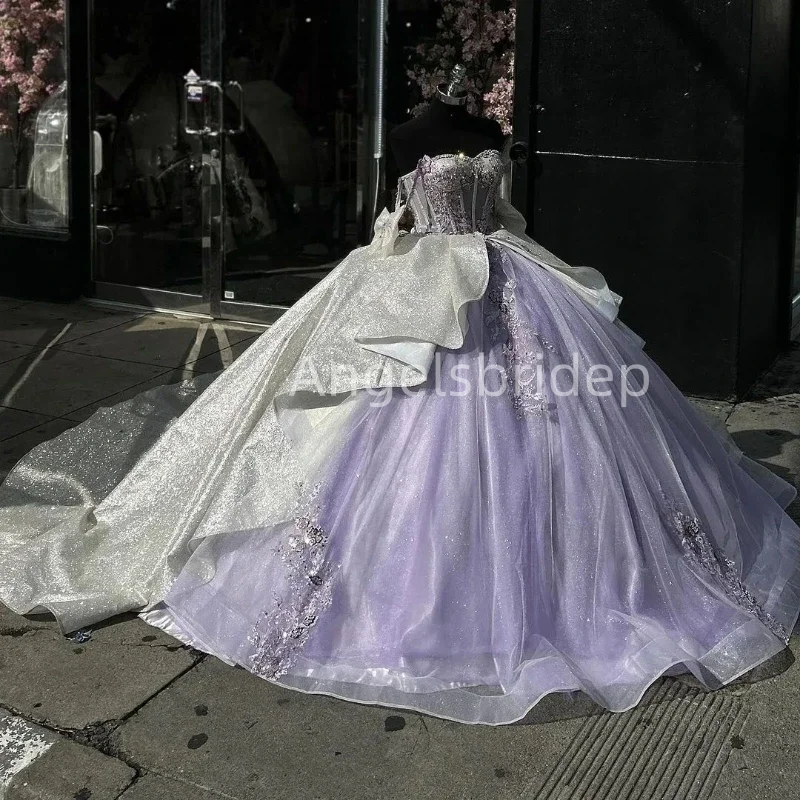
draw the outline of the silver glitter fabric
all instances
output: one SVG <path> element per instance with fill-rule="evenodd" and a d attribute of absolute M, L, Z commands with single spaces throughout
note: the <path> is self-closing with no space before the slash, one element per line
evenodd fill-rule
<path fill-rule="evenodd" d="M 674 501 L 667 500 L 665 504 L 670 519 L 674 528 L 679 534 L 687 556 L 692 562 L 714 578 L 729 597 L 745 610 L 755 616 L 777 637 L 787 645 L 789 642 L 789 633 L 771 614 L 766 611 L 741 579 L 736 563 L 715 546 L 703 528 L 700 519 L 681 511 Z"/>
<path fill-rule="evenodd" d="M 47 608 L 68 632 L 128 610 L 151 607 L 162 600 L 201 539 L 273 525 L 292 519 L 297 483 L 314 484 L 315 471 L 329 449 L 338 447 L 337 425 L 349 412 L 348 398 L 358 389 L 417 385 L 425 381 L 437 347 L 459 348 L 464 336 L 464 308 L 483 295 L 488 277 L 487 245 L 481 235 L 404 237 L 383 254 L 385 241 L 380 231 L 372 245 L 356 250 L 266 331 L 221 376 L 208 376 L 191 385 L 162 387 L 105 410 L 24 456 L 0 488 L 0 600 L 19 614 Z"/>

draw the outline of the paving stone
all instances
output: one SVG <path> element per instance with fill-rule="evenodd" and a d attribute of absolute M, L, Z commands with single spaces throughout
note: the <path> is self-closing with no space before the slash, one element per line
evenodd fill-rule
<path fill-rule="evenodd" d="M 256 334 L 255 330 L 232 327 L 223 323 L 200 321 L 189 318 L 173 318 L 162 315 L 152 315 L 137 319 L 109 330 L 59 345 L 59 349 L 83 354 L 110 357 L 127 361 L 174 368 L 229 348 L 244 340 L 251 340 Z"/>
<path fill-rule="evenodd" d="M 0 296 L 0 311 L 6 311 L 11 309 L 16 308 L 24 304 L 29 301 L 13 298 L 8 297 Z"/>
<path fill-rule="evenodd" d="M 749 392 L 745 400 L 759 400 L 800 391 L 800 341 L 792 341 L 786 350 L 759 379 Z"/>
<path fill-rule="evenodd" d="M 349 800 L 427 798 L 447 799 L 518 798 L 526 786 L 547 774 L 583 720 L 569 718 L 544 724 L 529 724 L 495 727 L 463 725 L 400 710 L 353 704 L 327 697 L 306 695 L 279 687 L 209 658 L 143 707 L 113 734 L 113 745 L 123 757 L 149 771 L 241 800 L 307 800 L 311 798 L 345 798 Z"/>
<path fill-rule="evenodd" d="M 56 630 L 41 628 L 3 636 L 0 651 L 0 704 L 14 710 L 29 719 L 63 729 L 83 729 L 92 725 L 122 718 L 145 702 L 194 663 L 196 655 L 167 638 L 154 640 L 162 646 L 150 646 L 141 640 L 151 629 L 128 623 L 119 635 L 122 642 L 115 642 L 111 626 L 88 641 L 79 643 L 67 639 Z"/>
<path fill-rule="evenodd" d="M 13 777 L 7 791 L 6 800 L 116 800 L 134 780 L 136 774 L 134 770 L 122 762 L 93 749 L 61 738 L 30 765 Z"/>
<path fill-rule="evenodd" d="M 188 364 L 187 368 L 192 374 L 207 373 L 212 373 L 221 371 L 229 366 L 256 341 L 258 336 L 235 344 L 216 353 L 211 354 Z"/>
<path fill-rule="evenodd" d="M 35 352 L 37 348 L 13 342 L 0 341 L 0 363 L 14 359 Z"/>
<path fill-rule="evenodd" d="M 165 370 L 159 367 L 143 364 L 136 364 L 112 359 L 98 358 L 52 349 L 46 353 L 8 361 L 0 365 L 0 405 L 52 416 L 62 416 L 76 409 L 154 377 Z"/>
<path fill-rule="evenodd" d="M 120 796 L 120 800 L 217 800 L 221 797 L 220 793 L 207 791 L 195 784 L 181 783 L 177 781 L 154 774 L 146 773 L 141 776 Z M 226 800 L 237 800 L 234 795 L 227 793 L 223 796 Z"/>
<path fill-rule="evenodd" d="M 794 635 L 790 643 L 793 656 L 784 658 L 784 671 L 753 685 L 747 695 L 748 715 L 739 737 L 732 743 L 733 749 L 709 800 L 751 799 L 800 798 L 800 763 L 797 752 L 800 739 L 800 717 L 797 712 L 800 705 L 800 636 Z"/>
<path fill-rule="evenodd" d="M 0 406 L 0 441 L 8 439 L 52 420 L 51 416 L 24 411 Z"/>
<path fill-rule="evenodd" d="M 0 602 L 0 636 L 20 636 L 30 631 L 37 630 L 49 630 L 58 631 L 58 624 L 50 614 L 39 614 L 24 616 L 16 614 Z"/>
<path fill-rule="evenodd" d="M 12 715 L 0 709 L 0 798 L 4 798 L 8 787 L 15 775 L 24 770 L 45 753 L 59 739 L 56 735 L 17 716 Z"/>
<path fill-rule="evenodd" d="M 31 302 L 4 311 L 0 320 L 0 340 L 35 346 L 41 348 L 55 344 L 62 344 L 68 341 L 117 326 L 136 318 L 141 314 L 94 308 L 80 303 L 66 304 Z"/>
<path fill-rule="evenodd" d="M 800 478 L 800 393 L 776 396 L 759 401 L 745 402 L 738 404 L 728 420 L 728 428 L 737 444 L 747 455 L 769 467 L 784 479 L 797 483 Z"/>
<path fill-rule="evenodd" d="M 690 402 L 695 406 L 710 415 L 723 422 L 727 419 L 734 407 L 734 403 L 703 398 L 689 397 Z"/>

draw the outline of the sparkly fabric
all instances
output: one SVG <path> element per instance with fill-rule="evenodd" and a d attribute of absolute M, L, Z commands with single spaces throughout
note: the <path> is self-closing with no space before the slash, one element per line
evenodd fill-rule
<path fill-rule="evenodd" d="M 788 500 L 792 490 L 778 478 L 731 457 L 730 444 L 709 426 L 627 333 L 582 302 L 555 277 L 514 252 L 490 244 L 490 282 L 486 295 L 467 309 L 465 342 L 457 349 L 442 351 L 424 383 L 409 392 L 395 389 L 377 398 L 360 393 L 345 424 L 344 443 L 316 475 L 323 486 L 313 523 L 327 536 L 322 562 L 330 571 L 324 608 L 291 654 L 289 668 L 272 679 L 284 686 L 370 703 L 411 708 L 460 721 L 499 724 L 518 719 L 547 692 L 581 689 L 605 707 L 620 711 L 633 706 L 652 682 L 667 671 L 690 671 L 708 686 L 718 687 L 781 650 L 785 643 L 746 606 L 732 601 L 717 575 L 691 557 L 664 508 L 662 490 L 703 517 L 708 539 L 721 544 L 747 589 L 774 621 L 790 631 L 800 607 L 800 532 L 774 499 Z M 297 530 L 291 525 L 202 543 L 165 601 L 178 620 L 191 620 L 195 645 L 252 669 L 251 660 L 270 650 L 247 643 L 251 630 L 277 607 L 304 598 L 274 546 Z M 513 316 L 515 330 L 537 332 L 525 339 L 548 369 L 563 361 L 562 353 L 576 353 L 578 376 L 595 363 L 612 364 L 611 396 L 556 394 L 545 384 L 546 413 L 520 415 L 512 397 L 494 381 L 484 393 L 459 394 L 461 379 L 476 382 L 482 369 L 496 378 L 507 369 L 508 320 Z M 650 370 L 651 390 L 641 399 L 622 407 L 620 365 L 639 362 Z M 195 578 L 194 559 L 218 564 L 214 578 Z M 273 638 L 294 630 L 294 616 L 271 630 Z"/>
<path fill-rule="evenodd" d="M 785 627 L 766 611 L 738 575 L 735 561 L 727 557 L 712 541 L 703 528 L 700 520 L 679 510 L 676 503 L 668 500 L 667 505 L 668 512 L 686 550 L 687 555 L 692 561 L 718 580 L 726 593 L 743 608 L 754 615 L 788 646 L 789 635 Z"/>
<path fill-rule="evenodd" d="M 490 270 L 490 278 L 486 296 L 488 300 L 486 322 L 496 339 L 502 343 L 502 350 L 505 361 L 506 388 L 518 418 L 547 411 L 548 405 L 541 388 L 537 383 L 536 367 L 541 363 L 541 347 L 555 352 L 553 345 L 527 325 L 521 322 L 517 312 L 515 294 L 516 280 L 507 277 L 506 271 L 495 268 Z M 505 249 L 497 248 L 495 261 L 505 262 L 509 257 Z"/>
<path fill-rule="evenodd" d="M 419 234 L 432 233 L 454 234 L 479 232 L 490 233 L 499 227 L 494 217 L 494 199 L 503 177 L 504 166 L 501 156 L 496 150 L 487 150 L 472 158 L 461 154 L 444 154 L 420 159 L 417 170 L 402 178 L 399 187 L 400 200 L 407 199 L 414 216 L 414 232 Z"/>
<path fill-rule="evenodd" d="M 457 236 L 404 237 L 391 257 L 381 258 L 374 247 L 360 248 L 293 306 L 215 381 L 209 375 L 183 387 L 161 387 L 101 412 L 23 457 L 0 488 L 0 599 L 20 614 L 42 607 L 53 612 L 65 630 L 74 630 L 119 613 L 160 602 L 201 538 L 261 527 L 292 519 L 299 484 L 313 483 L 314 466 L 339 444 L 341 423 L 351 411 L 350 392 L 359 389 L 417 385 L 424 381 L 438 347 L 457 348 L 463 342 L 466 306 L 483 295 L 488 277 L 487 244 L 478 234 Z"/>
<path fill-rule="evenodd" d="M 318 523 L 313 510 L 309 509 L 295 519 L 295 532 L 278 545 L 277 552 L 286 569 L 287 586 L 283 597 L 275 595 L 273 606 L 265 611 L 247 638 L 254 648 L 248 664 L 255 674 L 267 679 L 275 679 L 287 673 L 295 663 L 298 655 L 320 615 L 331 604 L 331 583 L 333 568 L 324 560 L 328 535 Z"/>
<path fill-rule="evenodd" d="M 711 687 L 727 682 L 781 650 L 800 609 L 800 531 L 782 509 L 794 496 L 792 487 L 743 455 L 728 436 L 707 423 L 641 349 L 642 340 L 616 319 L 619 300 L 595 269 L 569 266 L 524 235 L 524 221 L 498 196 L 487 219 L 483 194 L 502 164 L 488 152 L 450 173 L 450 156 L 430 160 L 430 168 L 395 211 L 380 215 L 373 243 L 352 253 L 219 376 L 154 390 L 96 415 L 24 457 L 0 489 L 0 598 L 19 613 L 48 607 L 68 632 L 131 608 L 188 643 L 293 689 L 416 709 L 459 721 L 498 724 L 520 719 L 546 693 L 582 689 L 609 709 L 629 709 L 664 671 L 687 669 Z M 563 392 L 569 377 L 529 398 L 519 383 L 464 393 L 462 379 L 480 387 L 484 366 L 496 381 L 533 358 L 548 372 L 572 358 L 579 381 L 598 363 L 610 366 L 607 394 Z M 645 365 L 651 381 L 646 395 L 622 403 L 624 365 Z M 682 539 L 663 510 L 662 491 L 703 526 Z M 469 224 L 467 231 L 399 233 L 399 216 L 422 199 L 426 210 L 414 210 L 419 227 Z M 306 486 L 322 485 L 312 510 L 297 514 Z"/>

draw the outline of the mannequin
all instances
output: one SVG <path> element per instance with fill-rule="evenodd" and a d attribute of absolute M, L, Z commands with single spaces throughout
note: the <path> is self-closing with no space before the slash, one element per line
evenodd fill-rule
<path fill-rule="evenodd" d="M 440 86 L 428 107 L 421 115 L 395 128 L 388 137 L 394 158 L 401 174 L 406 174 L 414 170 L 422 156 L 461 152 L 472 157 L 487 149 L 503 150 L 504 138 L 500 125 L 496 121 L 472 116 L 466 109 L 467 94 L 463 86 L 463 79 L 467 71 L 461 64 L 454 66 L 449 82 Z"/>

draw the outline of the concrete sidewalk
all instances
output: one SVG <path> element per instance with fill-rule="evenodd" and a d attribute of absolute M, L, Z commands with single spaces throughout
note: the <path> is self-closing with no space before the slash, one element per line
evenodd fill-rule
<path fill-rule="evenodd" d="M 720 692 L 706 693 L 688 677 L 658 681 L 635 710 L 622 714 L 606 713 L 584 696 L 550 695 L 520 724 L 496 728 L 466 726 L 416 714 L 291 693 L 187 648 L 129 614 L 67 639 L 48 618 L 21 618 L 4 610 L 0 612 L 0 728 L 0 800 L 210 800 L 215 797 L 242 800 L 424 800 L 535 799 L 749 800 L 800 797 L 800 671 L 789 650 Z M 256 338 L 259 328 L 161 315 L 118 312 L 83 305 L 59 306 L 0 298 L 0 471 L 6 472 L 30 448 L 88 417 L 99 405 L 110 405 L 147 388 L 227 366 Z M 745 403 L 697 402 L 725 420 L 743 450 L 796 484 L 800 479 L 800 348 L 794 348 L 768 372 Z M 793 635 L 790 651 L 800 648 L 800 635 Z"/>

